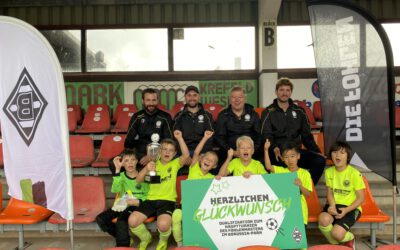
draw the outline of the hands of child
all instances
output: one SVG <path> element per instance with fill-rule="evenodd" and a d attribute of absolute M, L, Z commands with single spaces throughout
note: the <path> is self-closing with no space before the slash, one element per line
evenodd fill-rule
<path fill-rule="evenodd" d="M 148 156 L 146 155 L 144 156 L 140 159 L 140 164 L 143 166 L 147 165 L 147 162 L 148 164 L 150 160 Z"/>
<path fill-rule="evenodd" d="M 138 199 L 130 198 L 129 197 L 126 201 L 129 206 L 139 206 L 139 204 L 140 204 Z"/>
<path fill-rule="evenodd" d="M 329 206 L 327 211 L 330 215 L 334 216 L 338 215 L 338 213 L 335 206 Z"/>
<path fill-rule="evenodd" d="M 246 170 L 243 174 L 243 177 L 247 179 L 251 177 L 250 176 L 253 174 L 251 172 L 247 171 Z"/>
<path fill-rule="evenodd" d="M 269 149 L 271 145 L 270 141 L 267 139 L 266 140 L 266 141 L 264 145 L 264 151 L 267 152 L 268 152 Z"/>
<path fill-rule="evenodd" d="M 348 212 L 346 207 L 342 207 L 344 208 L 339 208 L 339 212 L 335 216 L 336 219 L 340 219 L 344 217 L 347 213 Z"/>
<path fill-rule="evenodd" d="M 275 155 L 276 161 L 282 160 L 281 152 L 280 151 L 279 147 L 275 147 L 274 150 L 273 149 Z"/>
<path fill-rule="evenodd" d="M 204 133 L 204 138 L 208 139 L 207 140 L 213 136 L 214 132 L 212 131 L 206 130 Z"/>
<path fill-rule="evenodd" d="M 215 179 L 219 181 L 220 179 L 221 181 L 222 176 L 221 175 L 217 175 L 216 174 Z"/>
<path fill-rule="evenodd" d="M 122 166 L 123 166 L 122 161 L 122 157 L 120 156 L 116 156 L 115 158 L 114 156 L 113 162 L 115 166 L 115 171 L 116 173 L 120 173 Z"/>
<path fill-rule="evenodd" d="M 233 158 L 235 151 L 231 148 L 230 148 L 227 153 L 227 157 L 229 158 Z"/>
<path fill-rule="evenodd" d="M 147 171 L 148 172 L 152 171 L 156 171 L 156 163 L 152 161 L 148 162 L 150 163 L 147 163 L 146 167 Z"/>
<path fill-rule="evenodd" d="M 300 187 L 301 185 L 302 187 L 302 183 L 300 179 L 298 178 L 296 178 L 294 184 Z"/>
<path fill-rule="evenodd" d="M 178 140 L 184 138 L 182 136 L 182 132 L 179 130 L 174 130 L 174 137 Z"/>

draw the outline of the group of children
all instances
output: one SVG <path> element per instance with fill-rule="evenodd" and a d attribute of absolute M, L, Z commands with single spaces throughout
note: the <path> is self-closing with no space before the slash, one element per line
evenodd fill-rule
<path fill-rule="evenodd" d="M 125 150 L 121 155 L 114 158 L 116 170 L 113 177 L 112 192 L 121 194 L 132 193 L 135 197 L 127 199 L 127 207 L 124 211 L 118 212 L 110 209 L 97 216 L 97 221 L 102 230 L 107 232 L 115 237 L 117 246 L 132 246 L 133 242 L 129 235 L 129 231 L 140 239 L 139 249 L 146 249 L 152 238 L 151 234 L 143 223 L 148 217 L 157 216 L 157 228 L 159 232 L 159 240 L 156 250 L 167 249 L 168 239 L 172 233 L 178 246 L 182 245 L 182 211 L 176 208 L 176 182 L 178 171 L 191 156 L 180 131 L 175 130 L 174 135 L 179 145 L 181 152 L 180 157 L 176 158 L 177 150 L 175 141 L 170 139 L 161 140 L 161 150 L 160 159 L 156 162 L 149 162 L 139 173 L 136 169 L 137 159 L 133 150 Z M 325 175 L 327 191 L 327 204 L 319 217 L 319 229 L 331 244 L 343 243 L 354 248 L 354 235 L 348 231 L 361 215 L 361 205 L 364 200 L 364 192 L 365 186 L 360 172 L 349 164 L 351 149 L 347 143 L 337 141 L 330 149 L 329 156 L 335 165 L 325 170 Z M 227 158 L 221 167 L 217 177 L 208 172 L 218 165 L 218 157 L 215 152 L 209 151 L 201 155 L 201 151 L 208 139 L 212 137 L 213 132 L 207 130 L 194 152 L 189 170 L 188 180 L 214 178 L 219 179 L 230 174 L 247 178 L 254 174 L 281 173 L 297 172 L 297 177 L 294 184 L 299 187 L 301 194 L 301 202 L 304 224 L 307 225 L 308 213 L 306 198 L 313 192 L 311 176 L 308 171 L 298 167 L 297 163 L 300 158 L 300 150 L 295 143 L 288 143 L 283 149 L 283 160 L 287 167 L 271 165 L 268 153 L 270 143 L 267 139 L 264 145 L 265 157 L 265 166 L 260 162 L 252 158 L 254 151 L 254 144 L 251 138 L 247 136 L 242 136 L 237 139 L 237 153 L 232 149 L 228 150 Z M 144 182 L 144 178 L 151 171 L 156 171 L 160 178 L 162 183 L 154 184 Z M 117 218 L 117 223 L 112 222 L 113 218 Z M 125 167 L 125 172 L 121 172 L 121 167 Z M 239 156 L 233 159 L 234 154 Z"/>

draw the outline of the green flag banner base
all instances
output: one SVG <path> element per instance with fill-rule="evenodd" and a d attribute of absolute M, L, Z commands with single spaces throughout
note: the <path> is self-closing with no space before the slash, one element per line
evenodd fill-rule
<path fill-rule="evenodd" d="M 235 177 L 225 177 L 220 180 L 213 179 L 203 180 L 188 180 L 182 182 L 183 237 L 183 245 L 188 246 L 200 246 L 215 249 L 236 249 L 240 247 L 251 245 L 264 245 L 277 247 L 283 249 L 298 249 L 307 247 L 307 242 L 300 200 L 300 190 L 294 183 L 298 173 L 286 173 L 288 174 L 254 175 L 247 179 L 241 176 Z"/>

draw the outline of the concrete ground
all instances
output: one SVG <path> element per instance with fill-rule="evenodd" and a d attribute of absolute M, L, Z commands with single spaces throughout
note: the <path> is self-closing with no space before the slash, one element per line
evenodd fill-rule
<path fill-rule="evenodd" d="M 54 247 L 70 249 L 70 242 L 69 233 L 65 232 L 54 233 L 52 232 L 40 233 L 36 231 L 25 232 L 25 241 L 26 241 L 32 244 L 26 250 L 38 250 L 47 247 Z M 114 241 L 112 237 L 102 232 L 84 231 L 74 231 L 74 250 L 100 250 L 114 246 Z M 18 244 L 18 232 L 5 232 L 0 234 L 0 250 L 13 250 Z M 322 244 L 326 244 L 325 240 L 322 235 L 315 231 L 308 235 L 308 242 L 310 246 Z M 356 236 L 356 250 L 366 250 L 370 249 L 363 239 L 366 237 Z M 148 249 L 153 250 L 156 248 L 157 240 L 157 235 L 153 235 L 153 242 L 149 245 Z M 170 241 L 170 247 L 176 246 L 171 236 Z M 389 240 L 392 238 L 391 236 L 386 236 L 382 238 Z M 136 246 L 138 242 L 136 240 L 134 246 Z"/>

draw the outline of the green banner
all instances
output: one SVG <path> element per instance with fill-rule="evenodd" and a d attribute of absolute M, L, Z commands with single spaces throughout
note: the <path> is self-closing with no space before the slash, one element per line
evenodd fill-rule
<path fill-rule="evenodd" d="M 116 106 L 120 104 L 124 103 L 124 86 L 122 82 L 66 82 L 65 85 L 66 88 L 67 104 L 76 104 L 82 106 L 80 107 L 87 111 L 87 106 L 93 104 L 107 104 L 111 110 L 115 110 Z"/>
<path fill-rule="evenodd" d="M 273 246 L 282 249 L 292 249 L 307 248 L 306 234 L 303 222 L 300 199 L 300 190 L 294 183 L 297 176 L 296 172 L 287 174 L 254 175 L 247 179 L 241 176 L 235 177 L 225 177 L 220 180 L 213 179 L 203 180 L 188 180 L 182 182 L 183 237 L 184 246 L 200 246 L 215 249 L 236 249 L 240 247 L 252 245 L 260 245 Z"/>
<path fill-rule="evenodd" d="M 229 104 L 229 100 L 230 90 L 235 86 L 241 86 L 245 89 L 247 98 L 247 102 L 255 107 L 258 107 L 258 91 L 257 80 L 217 80 L 213 81 L 199 81 L 199 90 L 201 94 L 201 103 L 216 103 L 220 104 L 226 108 Z"/>

